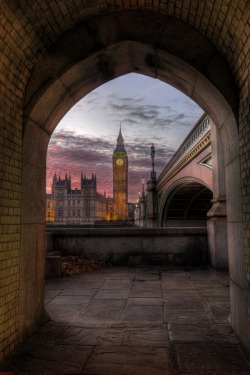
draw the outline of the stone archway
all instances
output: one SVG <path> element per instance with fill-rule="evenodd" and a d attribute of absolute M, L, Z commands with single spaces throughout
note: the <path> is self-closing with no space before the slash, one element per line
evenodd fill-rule
<path fill-rule="evenodd" d="M 2 205 L 3 218 L 1 224 L 3 236 L 1 245 L 6 259 L 10 261 L 5 279 L 6 285 L 6 296 L 11 293 L 12 303 L 5 302 L 4 338 L 1 351 L 2 357 L 13 350 L 24 336 L 31 333 L 41 321 L 43 312 L 44 245 L 44 215 L 46 152 L 50 136 L 61 117 L 82 97 L 100 84 L 126 73 L 135 72 L 158 78 L 182 91 L 195 100 L 211 117 L 220 133 L 224 148 L 226 193 L 228 204 L 227 217 L 228 223 L 232 313 L 232 325 L 244 344 L 249 347 L 247 306 L 248 300 L 246 281 L 248 257 L 244 260 L 244 247 L 249 250 L 248 168 L 249 78 L 249 58 L 248 39 L 249 5 L 246 0 L 241 0 L 236 4 L 217 3 L 213 1 L 198 2 L 180 1 L 175 7 L 172 2 L 155 1 L 150 5 L 146 2 L 124 2 L 120 5 L 109 1 L 77 2 L 73 0 L 52 3 L 42 0 L 38 2 L 7 2 L 2 4 L 1 43 L 2 54 L 0 60 L 2 104 L 1 109 L 1 120 L 3 125 L 0 142 L 4 147 L 4 157 L 1 161 L 1 198 L 7 199 Z M 243 234 L 241 202 L 246 204 L 243 216 L 246 229 Z"/>
<path fill-rule="evenodd" d="M 37 259 L 44 253 L 43 226 L 44 205 L 45 157 L 50 135 L 57 123 L 64 113 L 82 97 L 92 89 L 109 79 L 136 70 L 135 65 L 144 74 L 157 77 L 187 94 L 206 110 L 221 133 L 225 155 L 225 166 L 228 208 L 228 221 L 230 236 L 239 240 L 229 241 L 229 250 L 231 267 L 232 323 L 235 330 L 241 337 L 243 341 L 247 343 L 246 331 L 243 326 L 246 319 L 238 319 L 239 314 L 246 317 L 246 300 L 242 297 L 242 302 L 239 303 L 239 287 L 241 292 L 245 287 L 245 280 L 240 271 L 243 267 L 243 256 L 241 239 L 242 235 L 240 196 L 240 185 L 239 150 L 236 120 L 232 108 L 221 94 L 207 78 L 185 62 L 163 50 L 157 50 L 142 43 L 125 41 L 107 47 L 95 53 L 76 63 L 44 89 L 38 92 L 39 96 L 36 101 L 30 101 L 26 107 L 26 114 L 27 122 L 25 126 L 24 141 L 23 174 L 22 243 L 23 248 L 28 243 L 31 235 L 29 222 L 37 223 L 31 227 L 35 232 L 32 237 L 42 240 L 37 240 Z M 32 174 L 34 183 L 28 202 L 25 201 L 25 196 L 28 189 L 25 185 Z M 116 68 L 111 77 L 102 73 L 106 62 L 105 73 L 110 71 L 109 65 L 111 60 Z M 34 282 L 34 294 L 42 286 Z M 23 304 L 20 309 L 25 310 L 27 305 Z M 27 264 L 27 259 L 23 259 L 23 264 Z M 157 63 L 153 60 L 157 54 Z M 42 280 L 42 270 L 40 276 Z"/>

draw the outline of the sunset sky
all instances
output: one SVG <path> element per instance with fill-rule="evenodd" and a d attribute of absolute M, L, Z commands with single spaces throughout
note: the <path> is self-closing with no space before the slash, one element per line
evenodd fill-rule
<path fill-rule="evenodd" d="M 47 193 L 51 193 L 51 184 L 54 173 L 63 177 L 67 173 L 71 175 L 72 181 L 72 188 L 79 188 L 81 172 L 90 178 L 92 173 L 97 174 L 97 190 L 101 193 L 105 192 L 112 197 L 112 156 L 116 143 L 121 122 L 122 131 L 129 162 L 128 179 L 129 201 L 135 202 L 141 189 L 141 179 L 149 180 L 151 168 L 150 147 L 153 142 L 156 150 L 155 159 L 155 169 L 158 176 L 173 154 L 203 113 L 203 110 L 190 99 L 179 91 L 161 81 L 136 74 L 128 74 L 102 85 L 79 101 L 64 117 L 58 125 L 50 140 L 47 157 Z"/>

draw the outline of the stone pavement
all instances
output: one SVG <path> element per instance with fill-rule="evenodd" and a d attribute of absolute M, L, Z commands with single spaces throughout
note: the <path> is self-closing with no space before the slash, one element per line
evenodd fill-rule
<path fill-rule="evenodd" d="M 66 375 L 182 375 L 250 375 L 249 359 L 227 321 L 230 313 L 228 274 L 211 270 L 182 270 L 151 266 L 134 268 L 122 267 L 104 268 L 93 272 L 73 277 L 46 280 L 46 294 L 45 305 L 51 319 L 27 341 L 2 369 L 1 374 L 7 373 L 41 375 L 61 374 Z"/>

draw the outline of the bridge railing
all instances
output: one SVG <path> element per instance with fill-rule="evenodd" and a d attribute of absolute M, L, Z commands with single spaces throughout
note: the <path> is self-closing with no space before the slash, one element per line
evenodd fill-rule
<path fill-rule="evenodd" d="M 174 165 L 187 154 L 192 147 L 202 138 L 205 134 L 211 130 L 211 121 L 209 116 L 207 115 L 203 115 L 192 130 L 188 135 L 167 165 L 160 175 L 158 179 L 158 182 L 161 178 L 161 177 L 165 176 L 167 172 L 171 170 Z"/>

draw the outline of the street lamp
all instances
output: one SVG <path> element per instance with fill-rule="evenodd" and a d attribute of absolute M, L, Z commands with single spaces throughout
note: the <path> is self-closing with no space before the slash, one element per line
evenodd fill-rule
<path fill-rule="evenodd" d="M 150 153 L 152 161 L 152 169 L 151 176 L 151 180 L 154 181 L 156 180 L 156 172 L 154 171 L 154 167 L 155 163 L 154 162 L 155 152 L 155 148 L 152 142 L 151 149 L 151 153 Z"/>

